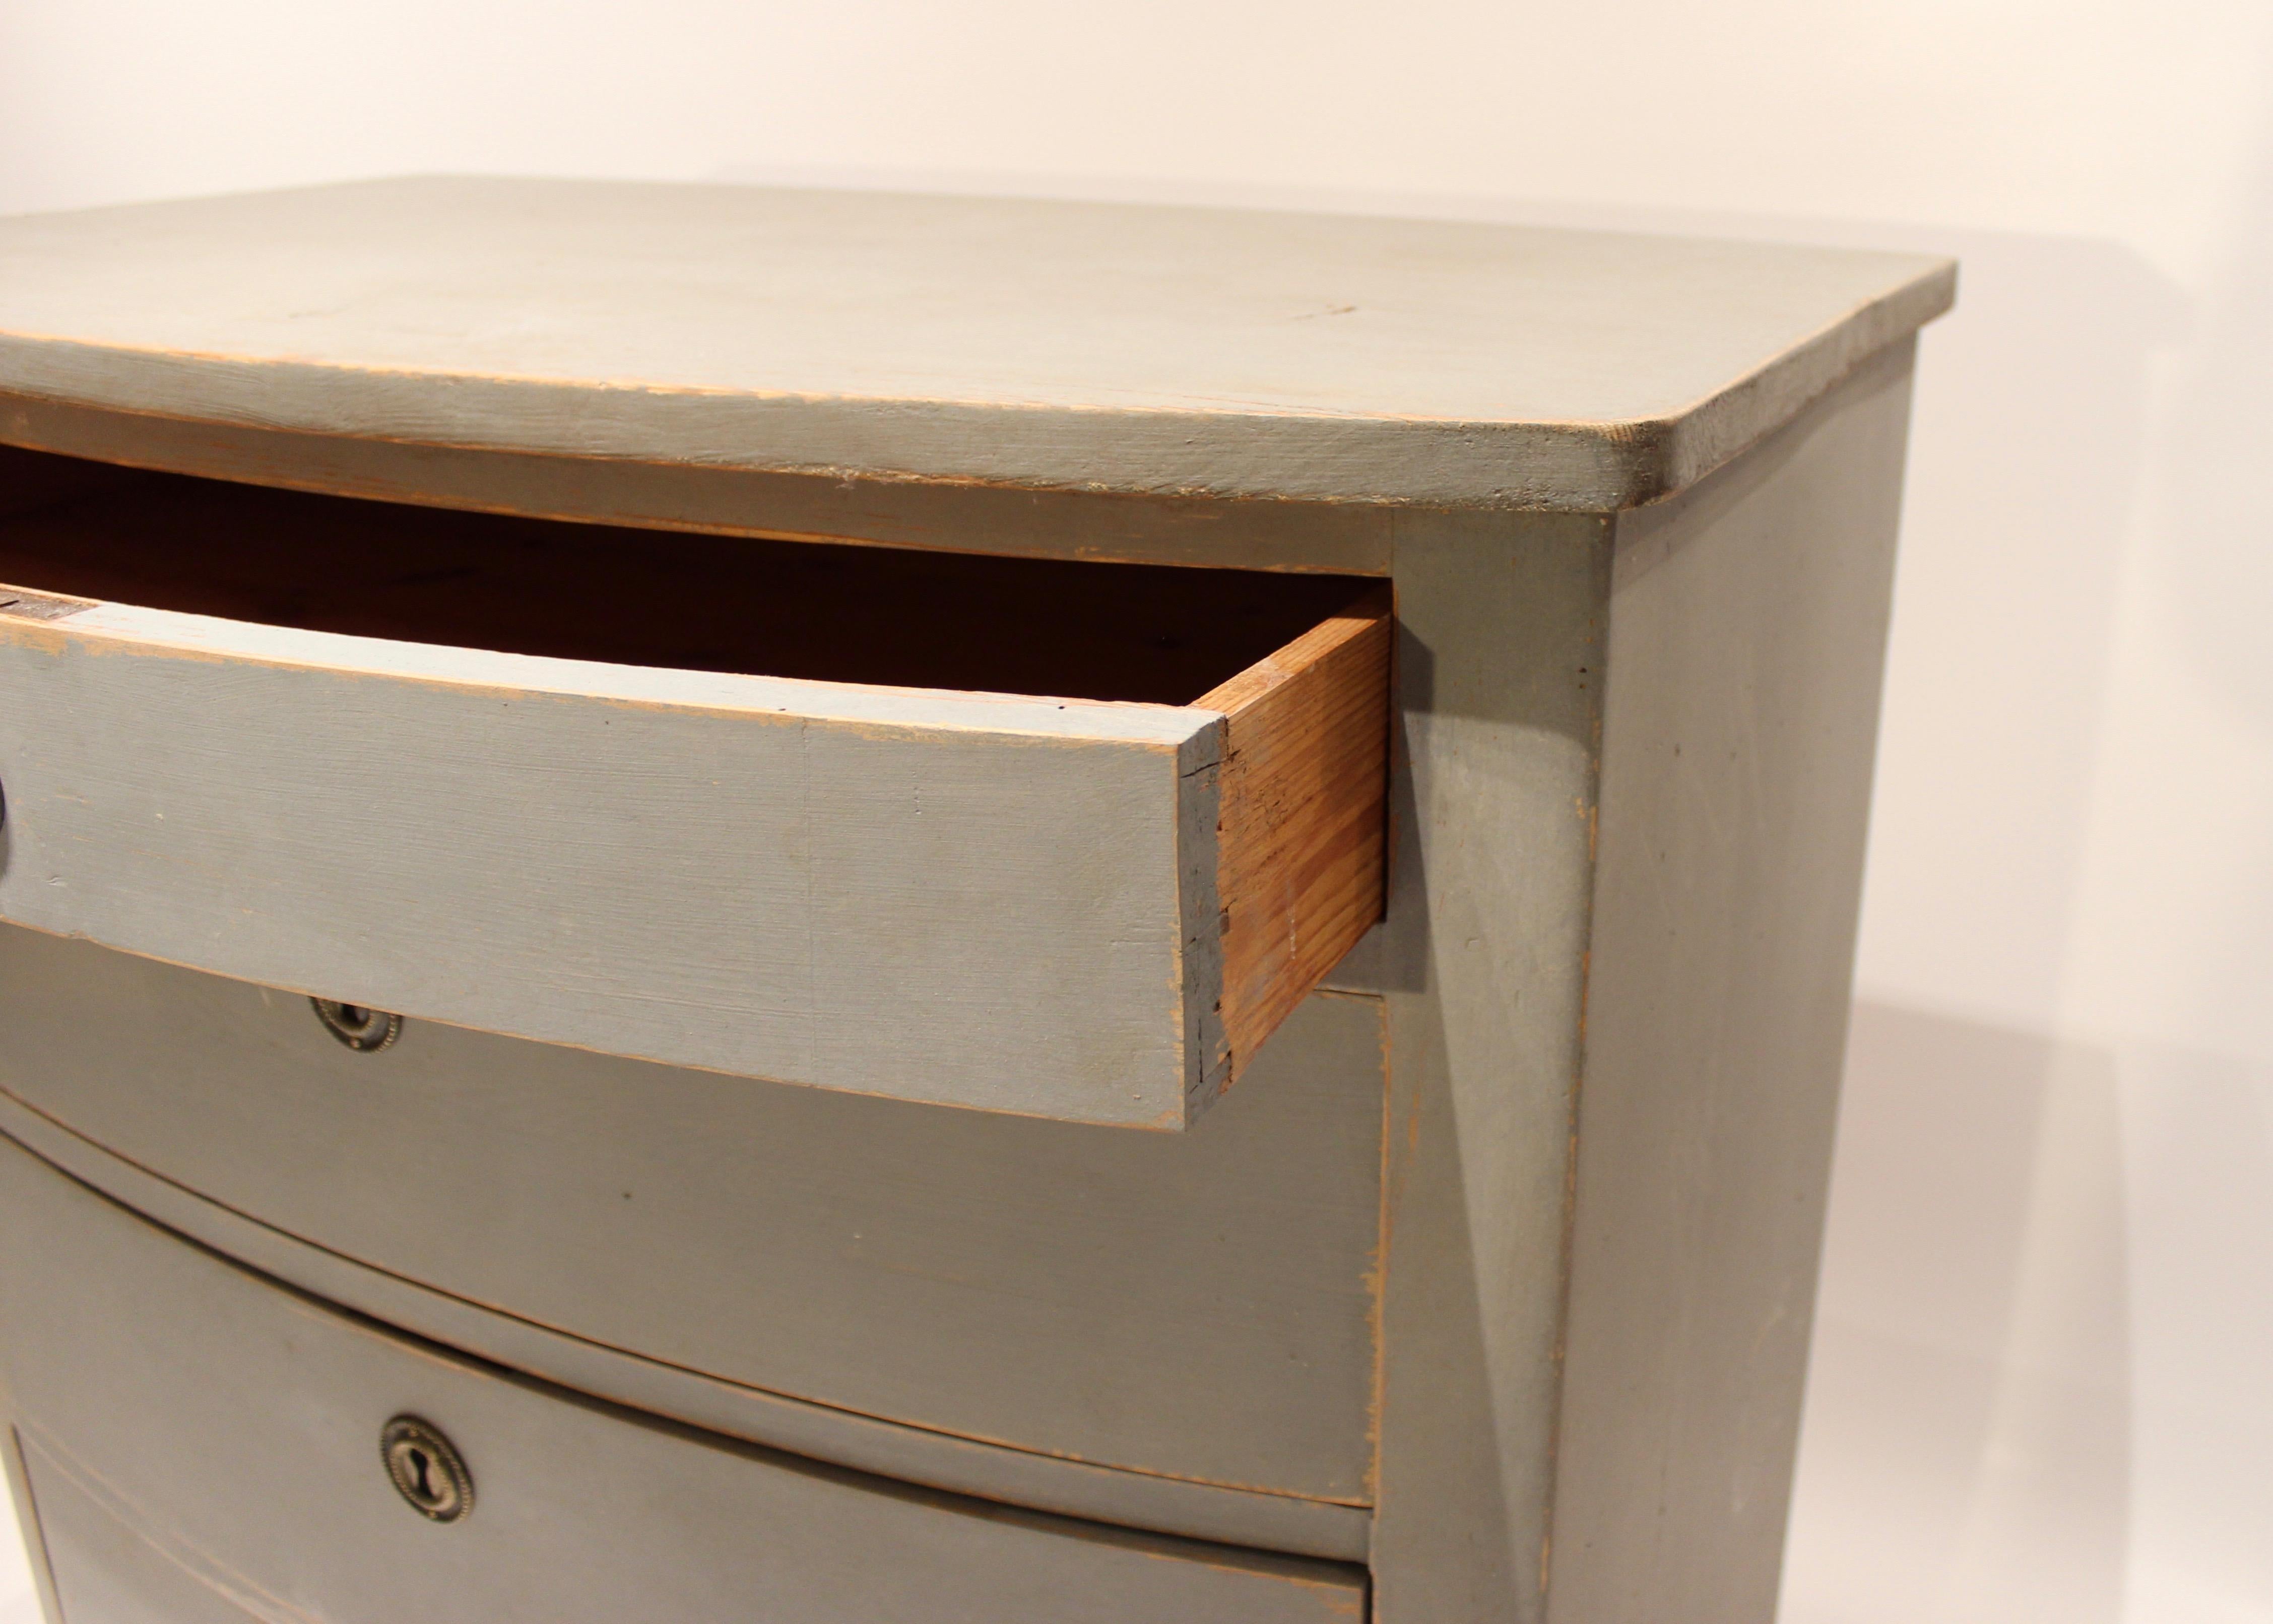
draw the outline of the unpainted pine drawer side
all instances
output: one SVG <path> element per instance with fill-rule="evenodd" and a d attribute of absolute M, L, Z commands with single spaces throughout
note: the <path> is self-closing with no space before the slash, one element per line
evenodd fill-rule
<path fill-rule="evenodd" d="M 1382 915 L 1384 906 L 1389 686 L 1393 620 L 1387 586 L 1374 590 L 1197 702 L 1226 714 L 1219 793 L 1219 894 L 1222 903 L 1223 1025 L 1235 1079 L 1264 1041 Z"/>

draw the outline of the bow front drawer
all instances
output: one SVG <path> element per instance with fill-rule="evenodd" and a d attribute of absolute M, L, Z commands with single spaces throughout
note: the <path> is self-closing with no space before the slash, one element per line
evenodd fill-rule
<path fill-rule="evenodd" d="M 1362 1569 L 1103 1528 L 887 1482 L 648 1420 L 505 1374 L 347 1316 L 217 1259 L 92 1193 L 0 1138 L 0 1453 L 19 1449 L 26 1514 L 70 1624 L 905 1624 L 1044 1620 L 1054 1624 L 1355 1624 L 1366 1613 Z"/>
<path fill-rule="evenodd" d="M 45 466 L 1 526 L 0 656 L 0 918 L 218 973 L 402 1014 L 617 1054 L 845 1090 L 1089 1122 L 1177 1129 L 1228 1084 L 1273 1027 L 1380 914 L 1391 617 L 1383 589 L 1354 578 L 1018 560 L 566 525 L 86 468 L 84 489 Z"/>

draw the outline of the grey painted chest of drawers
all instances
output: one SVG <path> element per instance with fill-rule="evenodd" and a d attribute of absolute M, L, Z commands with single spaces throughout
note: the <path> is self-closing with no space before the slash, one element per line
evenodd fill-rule
<path fill-rule="evenodd" d="M 428 179 L 0 221 L 0 1379 L 11 1481 L 51 1617 L 74 1624 L 176 1620 L 1325 1620 L 1759 1623 L 1773 1613 L 1842 1047 L 1915 335 L 1952 297 L 1948 265 L 1893 256 L 1404 222 L 650 185 Z"/>

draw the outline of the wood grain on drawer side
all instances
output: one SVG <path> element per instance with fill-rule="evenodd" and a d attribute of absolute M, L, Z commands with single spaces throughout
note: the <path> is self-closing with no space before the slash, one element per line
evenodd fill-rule
<path fill-rule="evenodd" d="M 1223 1023 L 1234 1079 L 1260 1044 L 1379 918 L 1384 910 L 1388 699 L 1393 624 L 1390 590 L 1384 585 L 1212 692 L 1197 704 L 1226 712 L 1227 726 L 1219 780 L 1219 891 L 1222 905 Z"/>

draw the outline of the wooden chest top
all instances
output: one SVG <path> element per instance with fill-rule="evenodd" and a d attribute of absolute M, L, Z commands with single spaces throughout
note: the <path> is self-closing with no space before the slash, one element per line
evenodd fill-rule
<path fill-rule="evenodd" d="M 759 470 L 1099 491 L 1607 512 L 1654 500 L 1696 480 L 1784 421 L 1863 358 L 1947 308 L 1954 267 L 1915 256 L 1407 220 L 636 183 L 424 177 L 0 220 L 0 392 L 199 421 L 420 444 Z"/>

